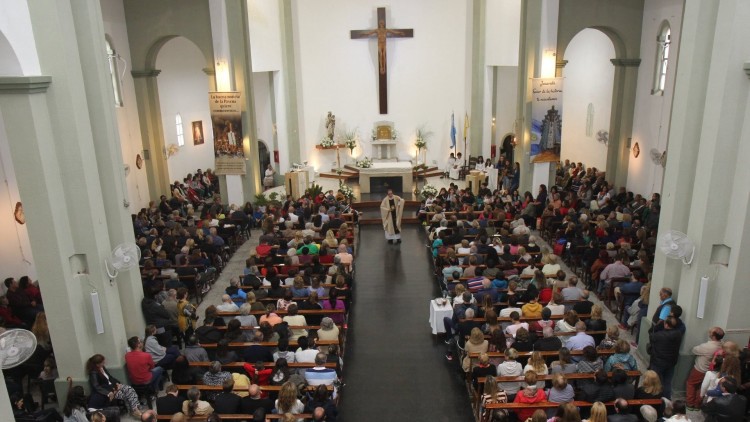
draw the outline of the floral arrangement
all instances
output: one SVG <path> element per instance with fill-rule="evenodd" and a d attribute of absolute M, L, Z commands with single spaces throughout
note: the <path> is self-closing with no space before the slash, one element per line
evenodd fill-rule
<path fill-rule="evenodd" d="M 356 129 L 350 131 L 346 131 L 343 137 L 344 145 L 350 150 L 350 154 L 357 146 L 358 140 L 358 135 Z"/>
<path fill-rule="evenodd" d="M 395 129 L 393 129 L 391 133 L 391 138 L 392 140 L 396 140 L 397 139 L 399 134 L 397 130 Z"/>
<path fill-rule="evenodd" d="M 342 181 L 339 181 L 339 185 L 338 189 L 349 201 L 353 201 L 355 198 L 352 188 Z"/>
<path fill-rule="evenodd" d="M 426 199 L 431 196 L 433 197 L 437 196 L 438 192 L 437 188 L 429 184 L 426 184 L 421 190 L 417 190 L 417 195 L 423 197 L 421 198 Z"/>
<path fill-rule="evenodd" d="M 416 132 L 417 136 L 415 141 L 415 145 L 419 151 L 426 149 L 427 141 L 431 136 L 433 132 L 428 131 L 423 127 L 419 127 Z"/>
<path fill-rule="evenodd" d="M 319 144 L 323 147 L 331 147 L 335 145 L 335 142 L 331 139 L 326 136 L 322 138 Z"/>
<path fill-rule="evenodd" d="M 372 129 L 371 134 L 371 140 L 374 141 L 377 139 L 376 130 L 374 129 Z"/>
<path fill-rule="evenodd" d="M 372 160 L 365 156 L 364 158 L 355 161 L 355 166 L 359 168 L 371 168 L 373 164 Z"/>

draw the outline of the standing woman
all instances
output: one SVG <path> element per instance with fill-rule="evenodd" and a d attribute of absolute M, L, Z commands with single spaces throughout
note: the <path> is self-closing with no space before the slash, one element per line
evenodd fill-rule
<path fill-rule="evenodd" d="M 275 173 L 272 164 L 269 163 L 266 170 L 265 171 L 264 176 L 263 183 L 265 190 L 272 188 L 274 184 L 274 180 L 273 176 Z"/>
<path fill-rule="evenodd" d="M 139 407 L 138 395 L 132 387 L 121 383 L 109 373 L 105 366 L 105 357 L 100 354 L 94 354 L 87 362 L 86 369 L 89 374 L 89 381 L 93 397 L 90 400 L 90 407 L 103 408 L 107 407 L 112 400 L 123 400 L 128 408 L 132 416 L 139 419 L 142 413 Z"/>
<path fill-rule="evenodd" d="M 388 188 L 387 195 L 382 201 L 380 206 L 381 214 L 385 236 L 389 243 L 401 243 L 401 222 L 405 201 L 400 197 L 395 195 L 391 189 Z"/>
<path fill-rule="evenodd" d="M 195 328 L 196 315 L 196 310 L 194 305 L 192 305 L 188 299 L 188 292 L 186 288 L 180 288 L 177 292 L 177 298 L 178 302 L 177 306 L 178 314 L 178 327 L 180 331 L 185 338 L 189 337 L 193 332 Z"/>

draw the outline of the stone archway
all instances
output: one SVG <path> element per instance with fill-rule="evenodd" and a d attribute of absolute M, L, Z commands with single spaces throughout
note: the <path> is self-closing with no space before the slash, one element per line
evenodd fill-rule
<path fill-rule="evenodd" d="M 629 155 L 629 141 L 632 136 L 635 99 L 635 95 L 640 58 L 627 57 L 631 54 L 637 54 L 640 45 L 627 45 L 619 30 L 611 26 L 603 25 L 593 25 L 586 27 L 582 27 L 574 33 L 566 33 L 564 37 L 558 38 L 558 76 L 563 73 L 566 63 L 565 54 L 570 43 L 577 34 L 586 29 L 595 29 L 607 36 L 612 43 L 615 53 L 615 58 L 610 60 L 615 68 L 613 81 L 607 155 L 606 166 L 607 180 L 618 186 L 626 186 Z"/>

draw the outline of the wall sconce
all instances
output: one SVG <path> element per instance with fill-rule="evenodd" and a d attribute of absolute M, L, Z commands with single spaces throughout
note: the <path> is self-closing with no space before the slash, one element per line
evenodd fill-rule
<path fill-rule="evenodd" d="M 556 54 L 555 50 L 550 49 L 546 49 L 543 53 L 541 68 L 541 78 L 550 78 L 555 77 L 556 65 Z"/>
<path fill-rule="evenodd" d="M 231 86 L 229 74 L 229 69 L 228 65 L 226 61 L 217 61 L 215 68 L 216 87 L 218 92 L 231 92 Z"/>

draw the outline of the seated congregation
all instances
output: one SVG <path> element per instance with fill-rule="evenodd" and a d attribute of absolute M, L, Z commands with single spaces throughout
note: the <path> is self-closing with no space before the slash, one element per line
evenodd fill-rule
<path fill-rule="evenodd" d="M 454 185 L 423 201 L 419 216 L 428 227 L 436 279 L 453 308 L 452 316 L 444 318 L 449 361 L 457 357 L 466 377 L 478 420 L 506 420 L 509 416 L 517 418 L 608 419 L 656 420 L 668 414 L 683 420 L 686 406 L 691 409 L 702 408 L 707 419 L 725 420 L 726 411 L 741 418 L 745 413 L 745 395 L 750 394 L 747 348 L 741 353 L 734 342 L 721 342 L 724 333 L 717 326 L 709 335 L 709 342 L 693 350 L 699 370 L 687 381 L 688 401 L 671 403 L 672 379 L 686 325 L 681 321 L 682 309 L 672 298 L 671 289 L 660 289 L 660 303 L 649 307 L 651 268 L 655 251 L 660 197 L 655 193 L 650 201 L 607 182 L 602 172 L 567 162 L 559 166 L 555 185 L 549 190 L 542 184 L 537 196 L 499 189 L 492 192 L 483 184 L 478 195 Z M 653 325 L 649 335 L 650 368 L 639 368 L 630 348 L 638 345 L 620 338 L 622 331 L 638 332 L 640 319 L 651 314 Z M 711 371 L 720 372 L 722 381 L 707 389 L 723 399 L 716 403 L 699 385 Z M 602 318 L 607 307 L 614 313 L 620 324 L 609 324 Z M 560 268 L 563 260 L 575 273 L 568 274 Z M 553 247 L 542 246 L 533 229 Z M 601 304 L 588 300 L 595 293 Z"/>
<path fill-rule="evenodd" d="M 127 380 L 118 380 L 107 369 L 106 357 L 97 353 L 87 362 L 91 395 L 85 396 L 72 385 L 64 412 L 65 418 L 75 414 L 101 415 L 109 419 L 126 411 L 142 420 L 184 420 L 217 416 L 237 420 L 297 420 L 336 421 L 339 388 L 342 384 L 343 352 L 354 277 L 354 228 L 345 211 L 350 205 L 331 196 L 323 196 L 311 227 L 303 210 L 319 198 L 288 199 L 284 206 L 267 206 L 258 219 L 261 230 L 260 243 L 247 258 L 243 274 L 230 274 L 219 303 L 207 305 L 202 320 L 197 310 L 206 292 L 216 285 L 224 265 L 250 235 L 254 222 L 234 216 L 235 206 L 224 207 L 217 199 L 205 201 L 194 210 L 190 203 L 141 211 L 134 219 L 134 227 L 143 256 L 142 267 L 144 294 L 142 309 L 147 325 L 144 335 L 128 338 L 129 349 L 125 356 Z"/>

